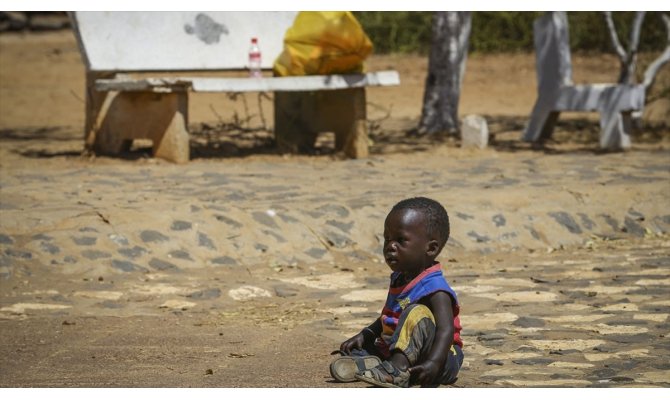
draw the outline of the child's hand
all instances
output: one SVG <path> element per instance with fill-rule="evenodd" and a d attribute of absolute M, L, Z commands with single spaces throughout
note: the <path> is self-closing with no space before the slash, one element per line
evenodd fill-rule
<path fill-rule="evenodd" d="M 348 355 L 350 355 L 352 349 L 362 349 L 363 343 L 364 345 L 365 338 L 362 332 L 361 332 L 342 343 L 339 350 Z"/>
<path fill-rule="evenodd" d="M 435 380 L 437 378 L 440 371 L 440 366 L 436 362 L 429 360 L 408 369 L 414 381 L 422 385 L 431 385 Z"/>

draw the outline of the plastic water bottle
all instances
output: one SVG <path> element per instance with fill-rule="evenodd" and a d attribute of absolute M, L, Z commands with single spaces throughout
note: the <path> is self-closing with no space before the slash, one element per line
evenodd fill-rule
<path fill-rule="evenodd" d="M 262 77 L 261 68 L 261 52 L 259 47 L 257 38 L 251 38 L 251 45 L 249 51 L 249 65 L 250 77 L 258 77 L 258 78 Z"/>

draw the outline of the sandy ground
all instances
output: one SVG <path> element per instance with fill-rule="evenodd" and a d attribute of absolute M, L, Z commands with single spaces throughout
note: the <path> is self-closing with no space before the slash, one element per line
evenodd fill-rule
<path fill-rule="evenodd" d="M 534 58 L 526 54 L 469 57 L 460 114 L 485 114 L 494 138 L 488 150 L 461 149 L 456 138 L 439 143 L 409 134 L 420 114 L 427 59 L 419 56 L 376 56 L 369 60 L 369 69 L 398 69 L 402 86 L 367 91 L 373 155 L 365 160 L 344 160 L 332 153 L 332 138 L 322 137 L 318 155 L 278 155 L 271 146 L 271 101 L 254 94 L 238 97 L 202 94 L 190 97 L 191 163 L 179 166 L 148 157 L 140 142 L 125 158 L 96 157 L 83 152 L 84 68 L 71 32 L 0 36 L 0 335 L 0 387 L 367 387 L 362 383 L 335 384 L 328 375 L 329 351 L 378 316 L 389 271 L 379 256 L 379 237 L 385 213 L 398 200 L 416 194 L 439 199 L 451 213 L 452 237 L 440 258 L 462 305 L 466 359 L 456 387 L 666 387 L 670 386 L 669 303 L 670 269 L 670 137 L 666 99 L 658 99 L 645 110 L 645 127 L 633 139 L 633 149 L 624 153 L 601 153 L 597 148 L 597 115 L 568 113 L 562 118 L 552 142 L 539 151 L 518 140 L 535 98 Z M 575 82 L 608 82 L 616 76 L 618 65 L 614 56 L 574 56 Z M 657 81 L 656 93 L 670 86 L 667 67 Z"/>

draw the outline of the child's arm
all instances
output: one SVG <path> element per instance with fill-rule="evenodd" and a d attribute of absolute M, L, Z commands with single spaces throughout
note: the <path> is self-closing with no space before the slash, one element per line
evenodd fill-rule
<path fill-rule="evenodd" d="M 382 331 L 381 320 L 379 317 L 374 322 L 357 334 L 349 339 L 342 343 L 339 350 L 348 355 L 350 354 L 352 349 L 361 349 L 366 341 L 374 341 L 374 339 L 380 336 Z"/>
<path fill-rule="evenodd" d="M 451 296 L 445 292 L 440 291 L 432 294 L 421 300 L 421 303 L 429 307 L 432 312 L 435 319 L 436 331 L 430 352 L 425 360 L 418 364 L 409 368 L 409 372 L 416 378 L 417 382 L 423 385 L 432 384 L 441 372 L 447 358 L 448 353 L 453 343 L 454 333 L 452 301 Z"/>

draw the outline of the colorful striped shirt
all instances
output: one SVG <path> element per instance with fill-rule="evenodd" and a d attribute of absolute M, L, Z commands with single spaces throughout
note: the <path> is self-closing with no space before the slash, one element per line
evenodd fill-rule
<path fill-rule="evenodd" d="M 404 284 L 400 284 L 401 272 L 395 272 L 391 274 L 389 291 L 385 305 L 382 311 L 381 320 L 383 329 L 381 337 L 385 342 L 392 337 L 397 326 L 401 313 L 407 306 L 418 302 L 423 298 L 431 294 L 439 291 L 443 291 L 449 294 L 452 299 L 452 307 L 454 319 L 454 336 L 453 343 L 462 347 L 463 343 L 460 337 L 461 325 L 459 317 L 460 308 L 455 291 L 450 287 L 443 275 L 440 262 L 425 270 L 408 283 Z"/>

